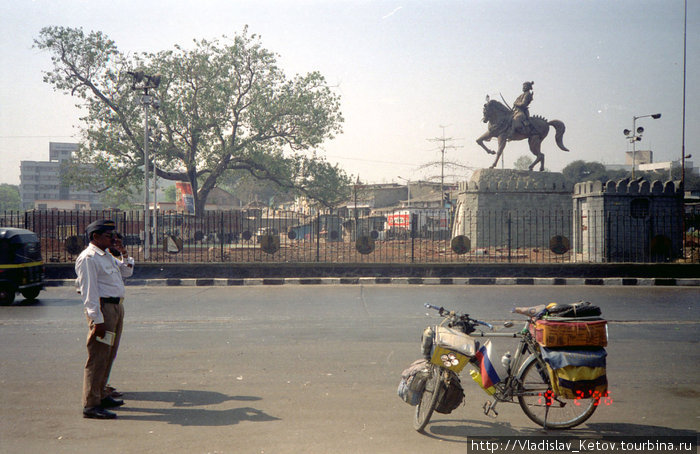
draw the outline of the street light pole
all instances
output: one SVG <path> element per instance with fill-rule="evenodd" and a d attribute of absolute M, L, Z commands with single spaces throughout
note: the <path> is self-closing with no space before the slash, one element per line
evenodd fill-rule
<path fill-rule="evenodd" d="M 149 160 L 148 149 L 149 134 L 148 121 L 148 107 L 150 103 L 150 97 L 146 94 L 141 97 L 141 102 L 144 108 L 144 259 L 149 260 L 150 244 L 150 228 L 149 223 L 150 219 L 149 206 L 149 177 L 148 164 Z"/>
<path fill-rule="evenodd" d="M 627 129 L 624 130 L 623 133 L 632 144 L 633 148 L 632 153 L 632 178 L 635 179 L 636 153 L 636 142 L 641 140 L 644 129 L 643 127 L 636 128 L 636 122 L 638 119 L 650 117 L 654 119 L 657 119 L 661 117 L 661 113 L 657 113 L 655 114 L 651 114 L 639 116 L 633 116 L 633 127 L 631 131 Z"/>
<path fill-rule="evenodd" d="M 149 105 L 157 109 L 159 106 L 159 100 L 149 94 L 149 89 L 157 89 L 160 83 L 161 77 L 160 75 L 149 76 L 140 71 L 131 72 L 127 72 L 133 79 L 132 90 L 143 90 L 143 95 L 139 98 L 139 102 L 143 105 L 144 111 L 144 204 L 144 260 L 150 259 L 150 233 L 149 192 L 149 169 L 148 165 L 149 161 L 148 145 L 149 141 L 148 112 Z M 155 162 L 154 164 L 154 174 L 155 172 Z"/>

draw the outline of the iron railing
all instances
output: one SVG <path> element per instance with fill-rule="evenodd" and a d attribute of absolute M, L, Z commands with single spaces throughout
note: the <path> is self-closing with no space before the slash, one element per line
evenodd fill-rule
<path fill-rule="evenodd" d="M 175 212 L 158 211 L 151 227 L 149 252 L 144 251 L 144 211 L 84 211 L 40 210 L 0 213 L 0 226 L 25 228 L 34 231 L 40 237 L 44 262 L 72 263 L 87 243 L 85 228 L 92 221 L 105 218 L 114 220 L 131 255 L 139 262 L 177 263 L 229 262 L 234 263 L 272 262 L 277 263 L 504 263 L 700 262 L 700 210 L 692 207 L 682 216 L 665 213 L 649 213 L 642 217 L 585 211 L 488 212 L 465 213 L 457 220 L 446 210 L 404 212 L 402 220 L 387 213 L 364 218 L 346 218 L 327 214 L 307 216 L 296 213 L 278 213 L 268 216 L 260 211 L 211 211 L 200 219 Z"/>

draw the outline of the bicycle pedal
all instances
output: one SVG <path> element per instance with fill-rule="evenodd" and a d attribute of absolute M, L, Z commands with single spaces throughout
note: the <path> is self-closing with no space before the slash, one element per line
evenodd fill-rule
<path fill-rule="evenodd" d="M 498 412 L 496 411 L 492 402 L 486 401 L 483 406 L 485 416 L 490 416 L 489 413 L 493 412 L 494 415 L 491 417 L 495 417 L 494 418 L 498 416 Z"/>

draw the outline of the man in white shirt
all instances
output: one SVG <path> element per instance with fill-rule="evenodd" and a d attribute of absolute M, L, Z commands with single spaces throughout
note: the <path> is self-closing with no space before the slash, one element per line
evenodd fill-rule
<path fill-rule="evenodd" d="M 86 230 L 90 243 L 77 259 L 75 266 L 78 290 L 82 296 L 89 327 L 87 342 L 88 358 L 85 366 L 83 390 L 83 414 L 84 418 L 107 419 L 116 419 L 116 414 L 107 410 L 124 404 L 123 400 L 115 399 L 108 394 L 105 389 L 112 361 L 116 355 L 121 334 L 124 314 L 123 303 L 125 291 L 123 279 L 132 275 L 134 261 L 126 253 L 125 248 L 122 252 L 123 260 L 118 260 L 105 250 L 112 245 L 112 239 L 115 223 L 109 220 L 100 220 L 89 224 Z"/>

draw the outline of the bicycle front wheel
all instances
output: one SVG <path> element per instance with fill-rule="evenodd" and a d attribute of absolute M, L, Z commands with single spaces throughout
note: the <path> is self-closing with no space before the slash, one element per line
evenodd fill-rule
<path fill-rule="evenodd" d="M 431 364 L 429 376 L 426 381 L 424 390 L 419 403 L 416 408 L 414 422 L 414 427 L 418 432 L 422 431 L 428 423 L 433 413 L 439 398 L 443 392 L 442 369 L 438 366 Z"/>
<path fill-rule="evenodd" d="M 557 429 L 566 429 L 574 427 L 584 422 L 593 414 L 597 407 L 599 399 L 595 398 L 583 399 L 564 399 L 553 394 L 548 372 L 533 354 L 527 361 L 519 377 L 521 388 L 518 392 L 519 403 L 524 412 L 533 422 L 546 428 Z"/>

